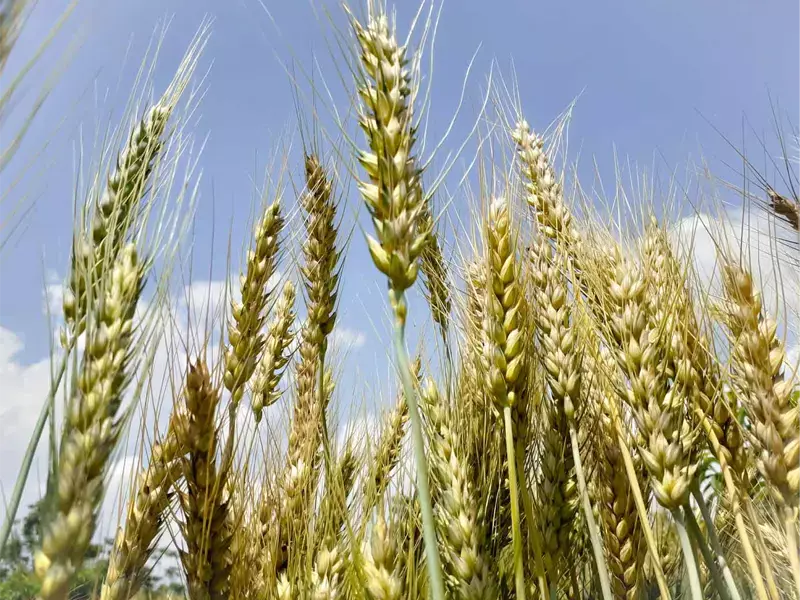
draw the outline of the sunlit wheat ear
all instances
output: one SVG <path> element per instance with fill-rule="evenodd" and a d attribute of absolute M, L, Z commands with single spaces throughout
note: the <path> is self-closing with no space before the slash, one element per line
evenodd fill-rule
<path fill-rule="evenodd" d="M 428 203 L 423 203 L 420 215 L 421 230 L 430 232 L 428 240 L 420 256 L 420 265 L 433 320 L 440 328 L 442 335 L 446 337 L 449 324 L 451 305 L 447 268 L 444 259 L 438 236 L 434 230 L 433 218 Z"/>
<path fill-rule="evenodd" d="M 307 316 L 300 333 L 299 354 L 296 369 L 296 393 L 294 415 L 289 442 L 289 465 L 297 465 L 299 460 L 303 460 L 307 465 L 318 447 L 321 433 L 321 419 L 325 417 L 324 395 L 319 385 L 320 361 L 327 344 L 327 338 L 335 322 L 335 309 L 339 254 L 336 248 L 335 204 L 332 197 L 332 185 L 316 155 L 308 155 L 305 160 L 306 189 L 299 199 L 304 210 L 307 235 L 303 245 L 304 263 L 301 269 L 307 297 Z"/>
<path fill-rule="evenodd" d="M 149 465 L 140 474 L 135 491 L 129 497 L 124 528 L 118 531 L 110 556 L 105 580 L 100 593 L 101 600 L 124 600 L 135 595 L 143 583 L 145 566 L 153 551 L 155 543 L 162 532 L 162 527 L 171 498 L 171 488 L 178 479 L 182 468 L 180 445 L 174 431 L 174 417 L 164 441 L 153 443 Z"/>
<path fill-rule="evenodd" d="M 800 490 L 800 428 L 797 405 L 790 401 L 796 381 L 784 374 L 785 347 L 777 335 L 777 323 L 764 314 L 760 293 L 755 290 L 751 275 L 744 269 L 728 261 L 723 268 L 725 302 L 719 311 L 731 335 L 731 369 L 732 383 L 753 425 L 752 430 L 757 447 L 756 462 L 776 501 L 780 504 L 796 509 L 800 503 L 798 494 Z"/>
<path fill-rule="evenodd" d="M 472 465 L 492 465 L 492 457 L 497 457 L 502 449 L 502 430 L 497 427 L 496 418 L 492 411 L 492 401 L 488 392 L 488 386 L 483 375 L 483 314 L 486 274 L 485 266 L 479 261 L 474 261 L 467 264 L 465 269 L 466 289 L 466 298 L 463 309 L 463 342 L 459 344 L 461 357 L 458 381 L 459 392 L 457 398 L 465 425 L 458 433 L 467 453 L 467 462 Z M 476 478 L 486 475 L 475 472 Z"/>
<path fill-rule="evenodd" d="M 361 578 L 364 591 L 370 600 L 398 600 L 404 597 L 405 587 L 404 558 L 400 550 L 399 541 L 402 535 L 401 531 L 397 529 L 399 523 L 393 523 L 390 528 L 380 510 L 378 517 L 368 538 L 365 542 L 361 555 Z"/>
<path fill-rule="evenodd" d="M 593 451 L 597 453 L 594 475 L 594 492 L 603 534 L 603 539 L 612 588 L 615 598 L 633 600 L 639 598 L 644 584 L 643 572 L 646 553 L 646 545 L 638 519 L 633 492 L 616 438 L 617 434 L 614 419 L 618 411 L 612 410 L 611 403 L 617 400 L 607 381 L 608 377 L 616 373 L 616 364 L 608 352 L 596 359 L 600 366 L 587 356 L 583 361 L 592 382 L 587 399 L 591 407 L 591 413 L 597 420 L 597 429 L 594 434 Z M 640 487 L 644 487 L 647 472 L 638 460 L 637 472 L 641 474 Z"/>
<path fill-rule="evenodd" d="M 235 406 L 242 398 L 246 386 L 253 374 L 262 352 L 264 341 L 262 330 L 270 294 L 267 288 L 268 282 L 275 272 L 279 247 L 279 236 L 284 223 L 280 210 L 279 199 L 268 206 L 256 228 L 252 246 L 248 252 L 246 272 L 241 278 L 241 302 L 231 301 L 231 315 L 228 326 L 228 345 L 224 354 L 224 385 L 231 395 Z"/>
<path fill-rule="evenodd" d="M 331 542 L 326 544 L 317 552 L 314 565 L 309 582 L 311 587 L 313 600 L 335 600 L 343 596 L 342 590 L 344 567 L 344 557 L 337 544 Z"/>
<path fill-rule="evenodd" d="M 368 176 L 357 184 L 373 221 L 376 237 L 367 235 L 368 246 L 375 266 L 388 277 L 389 299 L 393 314 L 393 343 L 410 418 L 417 484 L 423 523 L 423 535 L 432 599 L 444 600 L 444 588 L 431 501 L 420 414 L 405 342 L 405 326 L 407 318 L 406 290 L 416 282 L 419 257 L 428 243 L 429 232 L 421 220 L 421 213 L 427 200 L 423 193 L 421 182 L 422 172 L 414 152 L 416 129 L 413 112 L 416 84 L 409 71 L 405 47 L 400 45 L 383 9 L 374 10 L 370 7 L 367 25 L 363 26 L 350 14 L 351 22 L 360 51 L 360 68 L 357 77 L 358 94 L 360 98 L 359 124 L 366 137 L 368 149 L 357 151 L 357 158 Z"/>
<path fill-rule="evenodd" d="M 109 459 L 118 439 L 122 422 L 118 414 L 131 374 L 128 369 L 133 357 L 133 343 L 136 332 L 134 315 L 142 290 L 146 268 L 139 260 L 135 247 L 131 244 L 124 247 L 104 286 L 102 302 L 95 304 L 94 314 L 87 315 L 87 345 L 68 406 L 59 464 L 55 503 L 52 520 L 45 526 L 41 549 L 35 555 L 35 571 L 41 582 L 40 598 L 45 599 L 63 599 L 67 597 L 72 577 L 82 564 L 96 527 L 96 522 L 105 483 L 104 478 Z"/>
<path fill-rule="evenodd" d="M 316 155 L 311 153 L 305 157 L 306 190 L 301 196 L 301 203 L 304 210 L 307 235 L 303 248 L 305 263 L 301 268 L 308 301 L 308 323 L 319 329 L 311 341 L 320 346 L 325 351 L 327 337 L 333 329 L 336 317 L 335 308 L 339 276 L 338 265 L 340 254 L 336 247 L 337 229 L 335 221 L 336 215 L 336 206 L 332 193 L 332 182 Z"/>
<path fill-rule="evenodd" d="M 578 235 L 572 221 L 572 215 L 564 203 L 562 187 L 544 149 L 544 142 L 542 138 L 533 133 L 525 120 L 521 120 L 512 132 L 512 137 L 517 147 L 525 189 L 525 199 L 534 212 L 541 231 L 548 238 L 562 242 L 567 245 L 578 242 Z"/>
<path fill-rule="evenodd" d="M 542 415 L 540 475 L 536 491 L 538 511 L 541 515 L 541 531 L 545 568 L 556 583 L 567 568 L 576 530 L 575 523 L 579 508 L 579 500 L 569 427 L 575 425 L 580 407 L 581 377 L 576 332 L 570 325 L 570 308 L 565 276 L 551 253 L 551 248 L 545 241 L 534 244 L 531 278 L 534 285 L 534 300 L 531 305 L 532 319 L 536 326 L 536 337 L 546 374 L 548 394 L 543 397 L 540 409 Z"/>
<path fill-rule="evenodd" d="M 71 338 L 81 333 L 85 327 L 86 312 L 93 301 L 102 291 L 103 271 L 114 263 L 128 239 L 137 216 L 138 205 L 145 194 L 155 162 L 163 146 L 162 137 L 173 108 L 171 104 L 163 101 L 149 109 L 130 134 L 126 147 L 119 154 L 114 168 L 108 178 L 105 191 L 95 206 L 88 233 L 76 233 L 73 244 L 71 268 L 63 300 L 64 315 L 69 331 L 62 334 L 62 343 L 66 346 Z"/>
<path fill-rule="evenodd" d="M 370 17 L 366 27 L 353 18 L 352 22 L 361 51 L 362 76 L 357 89 L 361 100 L 359 123 L 365 134 L 369 148 L 359 152 L 358 159 L 367 174 L 367 179 L 359 182 L 359 187 L 373 221 L 377 238 L 367 236 L 369 250 L 376 267 L 389 278 L 390 299 L 399 319 L 405 321 L 404 291 L 413 285 L 417 277 L 418 259 L 426 245 L 429 232 L 424 227 L 421 216 L 426 200 L 422 193 L 421 173 L 414 156 L 415 130 L 412 106 L 413 90 L 405 47 L 399 45 L 385 13 Z"/>
<path fill-rule="evenodd" d="M 491 203 L 487 233 L 487 258 L 483 313 L 483 368 L 490 396 L 501 413 L 506 407 L 521 412 L 525 409 L 519 405 L 524 401 L 525 378 L 527 371 L 527 357 L 526 353 L 527 335 L 526 323 L 527 307 L 520 279 L 520 269 L 516 255 L 515 234 L 511 227 L 508 205 L 505 198 L 497 197 Z M 515 429 L 521 424 L 515 421 Z"/>
<path fill-rule="evenodd" d="M 218 441 L 215 414 L 221 395 L 212 381 L 207 367 L 203 359 L 189 365 L 182 397 L 182 407 L 177 428 L 179 438 L 187 451 L 183 469 L 186 488 L 179 495 L 181 505 L 184 516 L 183 533 L 187 550 L 180 552 L 185 572 L 190 600 L 218 598 L 226 594 L 228 589 L 229 561 L 229 549 L 231 536 L 225 474 L 220 472 L 217 459 Z"/>
<path fill-rule="evenodd" d="M 460 598 L 464 600 L 486 600 L 497 597 L 497 592 L 484 550 L 485 545 L 483 524 L 478 519 L 478 499 L 467 476 L 467 467 L 460 457 L 455 433 L 447 416 L 436 385 L 428 379 L 422 394 L 422 405 L 430 431 L 431 472 L 440 546 L 447 583 L 453 598 Z"/>
<path fill-rule="evenodd" d="M 295 321 L 294 305 L 296 292 L 294 284 L 288 280 L 284 285 L 282 294 L 276 305 L 274 318 L 269 326 L 261 360 L 256 370 L 253 381 L 252 407 L 257 421 L 261 420 L 263 410 L 276 402 L 280 397 L 279 385 L 289 358 L 288 349 L 294 338 L 292 327 Z"/>
<path fill-rule="evenodd" d="M 497 197 L 491 202 L 486 230 L 486 289 L 484 293 L 483 320 L 483 373 L 488 393 L 498 411 L 503 415 L 513 537 L 515 584 L 517 598 L 525 599 L 525 582 L 522 552 L 523 544 L 520 524 L 519 497 L 517 476 L 518 464 L 522 465 L 522 457 L 518 456 L 517 441 L 525 438 L 524 425 L 528 422 L 525 391 L 527 370 L 527 309 L 516 251 L 516 235 L 511 226 L 509 208 L 505 198 Z"/>
<path fill-rule="evenodd" d="M 615 345 L 614 355 L 629 383 L 621 382 L 619 391 L 624 401 L 630 406 L 636 423 L 641 455 L 650 475 L 652 488 L 658 503 L 670 510 L 677 510 L 686 503 L 697 466 L 691 459 L 692 428 L 686 418 L 681 396 L 667 389 L 665 358 L 665 352 L 659 338 L 663 323 L 655 323 L 647 305 L 647 292 L 653 288 L 647 278 L 649 271 L 645 271 L 619 255 L 615 257 L 613 270 L 606 274 L 607 303 L 603 310 Z"/>
<path fill-rule="evenodd" d="M 294 413 L 289 434 L 287 460 L 282 477 L 279 526 L 277 574 L 288 568 L 290 557 L 287 550 L 291 541 L 293 548 L 302 548 L 306 534 L 300 524 L 308 522 L 319 473 L 319 449 L 321 443 L 327 454 L 326 439 L 327 407 L 330 394 L 326 392 L 323 374 L 327 373 L 324 362 L 328 336 L 334 327 L 339 253 L 336 247 L 336 206 L 332 193 L 332 183 L 316 155 L 310 154 L 305 157 L 306 189 L 299 198 L 305 214 L 306 239 L 303 245 L 304 264 L 301 268 L 307 299 L 307 316 L 301 331 L 295 380 L 296 386 Z"/>

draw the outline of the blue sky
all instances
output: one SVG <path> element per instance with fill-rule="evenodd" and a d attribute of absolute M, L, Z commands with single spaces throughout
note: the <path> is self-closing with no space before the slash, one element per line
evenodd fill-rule
<path fill-rule="evenodd" d="M 647 166 L 655 161 L 667 171 L 702 153 L 723 170 L 722 161 L 735 161 L 735 154 L 709 123 L 738 142 L 745 115 L 758 130 L 771 131 L 770 95 L 797 122 L 800 99 L 800 9 L 797 2 L 707 1 L 538 2 L 531 0 L 448 0 L 443 7 L 436 40 L 431 112 L 432 136 L 442 131 L 455 109 L 470 58 L 478 51 L 467 87 L 466 107 L 452 140 L 464 138 L 493 61 L 506 76 L 515 71 L 526 116 L 536 129 L 544 127 L 581 93 L 570 132 L 570 149 L 580 150 L 586 174 L 595 156 L 603 174 L 611 178 L 613 152 Z M 202 172 L 195 243 L 197 273 L 206 274 L 209 259 L 214 256 L 213 280 L 224 280 L 228 234 L 237 241 L 249 235 L 254 180 L 260 183 L 267 160 L 288 139 L 298 148 L 296 100 L 284 66 L 294 59 L 307 70 L 316 56 L 344 110 L 348 107 L 343 85 L 330 66 L 331 27 L 325 9 L 340 28 L 346 24 L 339 3 L 304 0 L 81 0 L 21 98 L 21 109 L 34 97 L 37 78 L 57 63 L 75 37 L 82 41 L 40 113 L 4 179 L 48 141 L 43 157 L 47 169 L 18 188 L 38 195 L 23 234 L 0 257 L 0 330 L 9 346 L 0 350 L 4 372 L 21 378 L 14 389 L 27 390 L 35 404 L 42 372 L 31 369 L 46 357 L 50 332 L 42 311 L 44 283 L 63 280 L 70 244 L 74 153 L 80 130 L 89 141 L 98 118 L 118 118 L 139 63 L 158 23 L 169 17 L 171 21 L 155 74 L 155 90 L 163 90 L 194 32 L 207 13 L 216 19 L 199 71 L 210 69 L 195 131 L 209 138 L 200 162 Z M 385 379 L 384 282 L 369 262 L 362 236 L 357 229 L 346 262 L 339 325 L 359 342 L 351 347 L 348 365 L 361 371 L 347 380 L 366 389 L 376 370 Z M 27 58 L 67 2 L 40 0 L 7 67 L 11 73 Z M 401 0 L 397 8 L 402 33 L 418 5 L 417 1 Z M 343 219 L 345 228 L 351 227 L 360 206 L 351 189 Z M 0 383 L 0 415 L 22 409 L 18 403 L 7 404 L 8 383 Z M 4 142 L 20 116 L 13 112 L 0 131 Z M 295 178 L 302 172 L 298 160 L 290 166 Z M 14 431 L 14 440 L 27 439 L 24 431 Z M 365 389 L 348 392 L 360 397 Z"/>
<path fill-rule="evenodd" d="M 737 141 L 744 115 L 763 130 L 770 130 L 770 94 L 791 114 L 797 114 L 799 99 L 798 6 L 797 2 L 613 2 L 451 1 L 444 4 L 436 42 L 432 123 L 446 122 L 452 114 L 470 57 L 480 47 L 468 89 L 467 113 L 476 106 L 492 60 L 508 75 L 513 60 L 525 112 L 534 127 L 544 127 L 582 91 L 571 131 L 571 149 L 580 149 L 585 164 L 594 156 L 608 175 L 614 146 L 619 155 L 649 166 L 657 153 L 664 168 L 678 166 L 701 148 L 710 159 L 735 160 L 735 156 L 705 119 Z M 198 215 L 198 239 L 210 238 L 212 207 L 223 257 L 230 222 L 234 240 L 247 233 L 253 191 L 252 180 L 260 181 L 265 161 L 297 126 L 291 85 L 283 65 L 295 58 L 308 70 L 313 55 L 328 65 L 328 44 L 332 39 L 324 7 L 341 26 L 343 13 L 336 2 L 263 1 L 272 19 L 257 0 L 140 2 L 82 0 L 47 58 L 53 62 L 74 32 L 84 40 L 38 118 L 18 156 L 27 157 L 49 139 L 47 179 L 23 190 L 42 190 L 25 232 L 1 263 L 0 324 L 21 334 L 25 342 L 24 359 L 35 360 L 46 347 L 47 331 L 41 316 L 42 270 L 63 275 L 69 248 L 73 151 L 79 125 L 90 132 L 96 120 L 94 90 L 110 92 L 99 113 L 123 106 L 135 71 L 160 19 L 173 17 L 156 72 L 156 89 L 162 89 L 205 13 L 216 17 L 201 67 L 211 67 L 197 131 L 210 136 L 200 164 L 204 172 Z M 41 0 L 13 58 L 24 58 L 66 2 Z M 354 272 L 365 267 L 363 242 L 355 240 L 348 265 Z M 401 24 L 407 23 L 418 3 L 401 1 L 398 11 Z M 224 260 L 215 260 L 218 277 L 225 269 Z M 331 86 L 341 93 L 342 83 L 333 76 Z"/>

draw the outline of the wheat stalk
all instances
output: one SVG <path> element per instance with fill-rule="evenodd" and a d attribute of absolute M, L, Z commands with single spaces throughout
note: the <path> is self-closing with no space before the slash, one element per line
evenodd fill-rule
<path fill-rule="evenodd" d="M 367 235 L 368 247 L 375 266 L 388 278 L 390 304 L 394 313 L 394 344 L 410 417 L 427 561 L 433 600 L 444 600 L 444 589 L 429 488 L 421 421 L 404 339 L 407 310 L 405 291 L 413 285 L 417 277 L 419 257 L 428 244 L 429 232 L 421 218 L 427 200 L 423 194 L 421 182 L 422 172 L 416 161 L 414 150 L 416 128 L 413 114 L 414 86 L 407 68 L 406 47 L 399 44 L 386 15 L 381 11 L 369 15 L 366 28 L 351 15 L 351 21 L 360 50 L 361 73 L 358 83 L 358 93 L 361 100 L 359 123 L 366 136 L 369 149 L 358 152 L 357 158 L 368 176 L 357 184 L 373 221 L 377 238 Z"/>

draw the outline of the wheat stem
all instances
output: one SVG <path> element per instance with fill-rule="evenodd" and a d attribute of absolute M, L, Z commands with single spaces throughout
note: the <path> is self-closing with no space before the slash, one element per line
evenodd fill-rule
<path fill-rule="evenodd" d="M 732 573 L 725 557 L 717 532 L 713 517 L 703 496 L 698 486 L 696 484 L 693 488 L 692 493 L 700 509 L 703 518 L 707 526 L 707 534 L 712 548 L 714 552 L 729 592 L 730 596 L 733 600 L 740 600 L 741 597 L 735 584 Z"/>
<path fill-rule="evenodd" d="M 602 543 L 589 498 L 587 487 L 579 450 L 580 446 L 577 431 L 573 425 L 569 427 L 573 458 L 584 514 L 589 532 L 593 552 L 603 597 L 605 600 L 609 600 L 613 598 L 610 585 L 609 574 L 603 551 Z"/>
<path fill-rule="evenodd" d="M 671 595 L 661 566 L 657 544 L 649 522 L 647 509 L 641 491 L 632 458 L 619 424 L 615 409 L 615 427 L 617 431 L 617 441 L 629 481 L 639 517 L 639 522 L 642 528 L 655 575 L 661 598 L 669 600 Z"/>
<path fill-rule="evenodd" d="M 513 425 L 510 405 L 503 408 L 507 459 L 509 478 L 509 486 L 512 521 L 512 530 L 514 554 L 514 563 L 516 596 L 517 600 L 526 600 L 524 572 L 522 558 L 522 546 L 518 492 L 518 486 L 516 468 L 515 449 L 513 437 Z"/>
<path fill-rule="evenodd" d="M 699 573 L 696 562 L 693 548 L 689 537 L 684 519 L 680 509 L 674 509 L 670 511 L 673 517 L 681 548 L 684 558 L 684 562 L 687 572 L 690 591 L 690 598 L 693 600 L 702 600 L 702 590 L 699 577 Z"/>
<path fill-rule="evenodd" d="M 530 542 L 533 547 L 534 559 L 534 564 L 541 600 L 548 600 L 548 586 L 542 553 L 541 542 L 536 524 L 531 498 L 526 485 L 522 483 L 520 493 L 522 500 Z M 525 473 L 523 462 L 523 449 L 518 449 L 516 453 L 517 468 L 517 472 L 521 473 Z"/>
<path fill-rule="evenodd" d="M 739 599 L 738 592 L 733 588 L 734 597 L 731 594 L 728 580 L 723 581 L 723 575 L 708 546 L 691 507 L 688 504 L 683 507 L 683 512 L 685 516 L 688 532 L 693 539 L 702 556 L 705 563 L 711 575 L 714 588 L 717 592 L 722 600 L 732 600 L 735 598 Z"/>
<path fill-rule="evenodd" d="M 800 556 L 798 548 L 797 523 L 797 515 L 796 510 L 789 507 L 784 507 L 784 523 L 786 532 L 787 544 L 787 554 L 788 554 L 795 586 L 797 597 L 800 598 Z"/>
<path fill-rule="evenodd" d="M 434 600 L 445 600 L 441 563 L 438 551 L 438 546 L 429 487 L 429 478 L 423 437 L 421 420 L 410 364 L 404 342 L 404 319 L 396 313 L 394 329 L 394 346 L 406 401 L 408 405 L 412 432 L 412 444 L 416 466 L 418 494 L 423 524 L 423 535 L 427 565 L 430 579 L 431 595 Z M 405 304 L 400 294 L 399 304 Z"/>

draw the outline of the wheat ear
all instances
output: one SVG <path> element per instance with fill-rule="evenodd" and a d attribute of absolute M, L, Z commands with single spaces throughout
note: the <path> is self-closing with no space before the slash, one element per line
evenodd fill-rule
<path fill-rule="evenodd" d="M 147 188 L 154 164 L 163 146 L 161 138 L 172 111 L 172 105 L 163 101 L 150 108 L 139 123 L 133 128 L 126 145 L 117 157 L 115 167 L 108 177 L 106 188 L 95 206 L 88 234 L 76 234 L 73 244 L 70 272 L 62 303 L 68 331 L 62 332 L 62 345 L 69 346 L 71 340 L 85 329 L 86 314 L 95 297 L 102 294 L 103 271 L 114 264 L 127 241 L 132 227 L 136 220 L 136 209 Z"/>
<path fill-rule="evenodd" d="M 527 359 L 526 348 L 527 340 L 526 325 L 527 309 L 517 261 L 515 233 L 511 226 L 508 204 L 504 197 L 496 197 L 491 203 L 486 234 L 487 250 L 487 283 L 484 301 L 483 318 L 483 366 L 489 393 L 498 411 L 503 415 L 505 432 L 506 456 L 509 473 L 508 483 L 511 496 L 512 532 L 513 537 L 516 593 L 519 600 L 524 600 L 526 594 L 522 552 L 523 546 L 521 529 L 517 472 L 518 458 L 514 440 L 515 430 L 524 420 L 516 416 L 524 410 Z"/>
<path fill-rule="evenodd" d="M 775 501 L 784 509 L 787 540 L 787 552 L 798 592 L 800 595 L 800 558 L 798 558 L 796 525 L 800 494 L 800 420 L 797 405 L 790 401 L 795 383 L 791 376 L 787 378 L 784 373 L 785 347 L 777 335 L 777 323 L 764 315 L 760 294 L 755 291 L 751 275 L 744 269 L 728 261 L 723 265 L 723 281 L 727 305 L 720 311 L 732 337 L 731 364 L 732 382 L 752 423 L 757 452 L 756 463 Z"/>
<path fill-rule="evenodd" d="M 296 292 L 294 284 L 288 280 L 284 285 L 282 294 L 276 305 L 274 317 L 268 328 L 266 340 L 262 357 L 254 375 L 253 384 L 252 406 L 257 422 L 261 420 L 263 410 L 276 402 L 280 396 L 278 387 L 286 366 L 289 360 L 288 349 L 294 338 L 294 333 L 292 329 L 295 319 L 294 305 Z"/>
<path fill-rule="evenodd" d="M 433 320 L 439 326 L 442 337 L 445 343 L 448 329 L 451 307 L 451 300 L 449 291 L 447 270 L 438 236 L 434 230 L 433 218 L 428 203 L 424 203 L 420 214 L 421 230 L 430 232 L 429 239 L 420 256 L 420 265 Z"/>
<path fill-rule="evenodd" d="M 467 600 L 488 600 L 497 597 L 497 590 L 484 555 L 484 531 L 478 519 L 478 501 L 466 473 L 466 466 L 459 456 L 456 436 L 447 416 L 436 385 L 429 379 L 422 393 L 423 410 L 431 432 L 429 439 L 432 456 L 431 460 L 434 489 L 435 510 L 446 580 L 452 597 Z"/>
<path fill-rule="evenodd" d="M 224 496 L 228 493 L 225 474 L 221 473 L 217 460 L 218 434 L 215 421 L 215 414 L 221 395 L 213 382 L 205 362 L 200 359 L 193 364 L 189 364 L 182 396 L 183 403 L 177 429 L 179 439 L 188 452 L 184 462 L 184 477 L 186 489 L 181 491 L 179 498 L 184 515 L 183 534 L 187 548 L 181 555 L 187 579 L 189 597 L 193 600 L 207 600 L 225 597 L 228 590 L 228 577 L 230 570 L 230 545 L 231 537 L 228 502 Z"/>
<path fill-rule="evenodd" d="M 67 411 L 65 429 L 60 455 L 54 516 L 45 528 L 41 547 L 35 557 L 35 572 L 41 582 L 40 599 L 57 600 L 66 598 L 73 575 L 80 567 L 95 530 L 98 511 L 103 494 L 105 470 L 112 451 L 116 444 L 122 424 L 118 413 L 130 376 L 128 370 L 133 354 L 132 346 L 135 333 L 134 314 L 142 289 L 146 266 L 140 263 L 134 246 L 130 244 L 123 249 L 108 278 L 101 301 L 87 324 L 87 343 L 85 353 Z"/>
<path fill-rule="evenodd" d="M 399 44 L 385 13 L 370 14 L 366 27 L 351 17 L 360 52 L 361 73 L 358 83 L 358 91 L 361 101 L 359 123 L 365 134 L 369 148 L 358 153 L 358 158 L 368 177 L 359 182 L 359 189 L 372 218 L 377 238 L 367 235 L 367 242 L 374 264 L 388 279 L 390 304 L 394 313 L 394 344 L 398 367 L 409 409 L 427 563 L 433 600 L 444 600 L 444 590 L 428 481 L 421 421 L 404 338 L 407 310 L 405 291 L 413 285 L 417 276 L 419 256 L 428 244 L 429 232 L 421 218 L 427 200 L 423 194 L 421 182 L 422 172 L 418 166 L 414 151 L 416 129 L 413 114 L 414 84 L 407 66 L 406 47 Z"/>
<path fill-rule="evenodd" d="M 381 510 L 373 527 L 369 540 L 365 542 L 361 555 L 361 578 L 364 591 L 369 600 L 398 600 L 404 597 L 405 585 L 405 575 L 403 571 L 403 557 L 399 550 L 398 537 L 397 532 L 390 531 Z"/>
<path fill-rule="evenodd" d="M 263 349 L 264 341 L 262 330 L 269 299 L 268 281 L 276 271 L 280 235 L 283 225 L 279 201 L 275 201 L 267 207 L 255 230 L 252 246 L 248 252 L 246 271 L 240 280 L 241 301 L 231 301 L 231 315 L 228 325 L 228 343 L 223 357 L 224 369 L 223 381 L 226 389 L 230 392 L 234 406 L 239 403 L 244 393 L 245 387 L 254 373 Z"/>
<path fill-rule="evenodd" d="M 161 531 L 165 515 L 171 500 L 170 490 L 179 477 L 181 468 L 181 452 L 171 419 L 171 425 L 164 440 L 153 445 L 149 464 L 139 476 L 137 488 L 129 499 L 124 528 L 119 528 L 110 556 L 105 578 L 100 595 L 100 600 L 126 600 L 136 594 L 140 587 L 142 571 L 152 553 L 157 538 Z"/>

